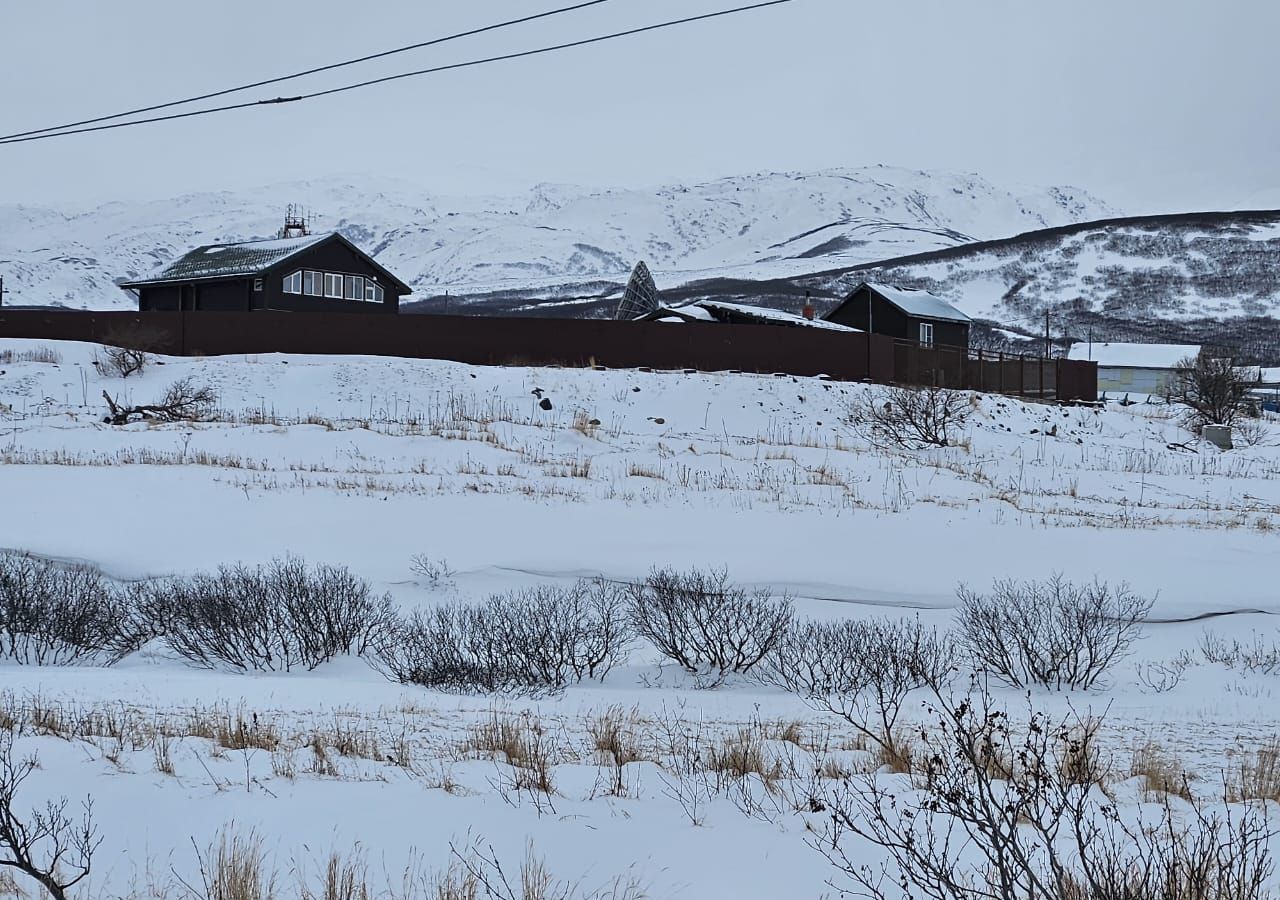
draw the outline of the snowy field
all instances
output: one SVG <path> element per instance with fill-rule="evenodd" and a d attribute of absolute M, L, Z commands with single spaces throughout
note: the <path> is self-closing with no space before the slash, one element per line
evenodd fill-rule
<path fill-rule="evenodd" d="M 1258 445 L 1222 452 L 1190 438 L 1163 405 L 1067 409 L 975 394 L 955 446 L 923 450 L 881 446 L 848 422 L 851 404 L 874 387 L 780 376 L 472 367 L 444 362 L 355 357 L 161 358 L 128 380 L 99 374 L 91 344 L 0 340 L 0 548 L 93 567 L 119 582 L 178 576 L 293 556 L 347 567 L 406 611 L 597 575 L 618 582 L 641 580 L 655 567 L 724 567 L 735 583 L 790 597 L 799 618 L 908 618 L 950 629 L 961 583 L 985 591 L 997 578 L 1103 580 L 1155 599 L 1141 641 L 1092 691 L 1032 691 L 1031 704 L 1054 715 L 1106 715 L 1100 739 L 1116 770 L 1109 783 L 1122 804 L 1143 799 L 1129 777 L 1134 750 L 1154 742 L 1188 771 L 1199 795 L 1210 796 L 1276 734 L 1280 671 L 1209 661 L 1202 649 L 1206 635 L 1271 647 L 1280 642 L 1275 574 L 1280 555 L 1280 425 Z M 649 898 L 819 898 L 852 886 L 812 845 L 825 814 L 787 804 L 787 782 L 875 770 L 878 761 L 845 721 L 746 676 L 709 687 L 639 641 L 609 677 L 545 696 L 459 696 L 393 683 L 360 658 L 340 659 L 311 672 L 249 674 L 193 668 L 156 643 L 110 667 L 38 667 L 0 661 L 0 721 L 17 730 L 16 749 L 39 756 L 22 801 L 91 797 L 103 844 L 76 896 L 183 896 L 219 835 L 256 833 L 283 885 L 319 878 L 332 851 L 365 860 L 372 883 L 407 896 L 434 896 L 424 881 L 479 845 L 516 870 L 531 846 L 554 875 L 590 890 L 633 880 Z M 104 389 L 119 403 L 149 403 L 186 376 L 217 391 L 217 413 L 204 423 L 105 425 Z M 522 723 L 544 746 L 551 791 L 532 789 L 479 737 L 493 721 Z M 705 759 L 745 730 L 774 767 L 776 780 L 705 771 Z M 641 749 L 632 763 L 606 759 L 598 735 L 611 714 Z M 998 686 L 998 701 L 1026 710 L 1026 691 Z M 880 852 L 850 836 L 845 852 L 874 861 Z M 417 555 L 452 573 L 432 579 L 411 565 Z M 913 695 L 903 720 L 929 720 Z"/>

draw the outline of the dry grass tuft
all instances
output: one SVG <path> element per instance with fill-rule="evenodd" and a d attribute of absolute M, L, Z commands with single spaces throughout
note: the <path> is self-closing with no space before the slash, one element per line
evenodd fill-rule
<path fill-rule="evenodd" d="M 554 765 L 552 741 L 537 718 L 527 714 L 518 717 L 506 716 L 494 711 L 488 720 L 474 727 L 464 749 L 468 752 L 486 755 L 504 761 L 516 770 L 515 787 L 550 794 L 554 793 L 551 769 Z"/>
<path fill-rule="evenodd" d="M 268 858 L 262 839 L 253 830 L 243 835 L 223 831 L 217 842 L 199 861 L 204 900 L 273 900 L 276 896 L 276 873 L 269 868 Z"/>
<path fill-rule="evenodd" d="M 1228 797 L 1234 801 L 1265 800 L 1280 802 L 1280 736 L 1272 738 L 1268 743 L 1254 751 L 1243 754 L 1233 782 L 1228 785 Z"/>
<path fill-rule="evenodd" d="M 1190 801 L 1192 796 L 1189 786 L 1189 777 L 1175 758 L 1166 754 L 1162 747 L 1154 742 L 1148 741 L 1134 751 L 1129 768 L 1130 777 L 1141 777 L 1144 781 L 1144 790 L 1153 794 L 1163 794 L 1177 796 Z"/>
<path fill-rule="evenodd" d="M 718 745 L 713 745 L 709 753 L 708 768 L 716 773 L 739 779 L 755 774 L 768 785 L 773 785 L 782 775 L 781 767 L 776 760 L 771 762 L 767 757 L 760 732 L 754 729 L 742 728 L 735 734 L 721 740 Z"/>
<path fill-rule="evenodd" d="M 625 712 L 621 706 L 612 706 L 597 717 L 588 721 L 586 727 L 593 741 L 593 745 L 604 761 L 620 766 L 647 759 L 643 744 L 644 735 L 641 721 L 635 711 Z"/>

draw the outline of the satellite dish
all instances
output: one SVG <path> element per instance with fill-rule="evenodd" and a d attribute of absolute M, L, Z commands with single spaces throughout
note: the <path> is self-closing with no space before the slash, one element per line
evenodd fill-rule
<path fill-rule="evenodd" d="M 657 310 L 659 303 L 659 294 L 652 276 L 645 262 L 639 261 L 635 267 L 614 318 L 618 320 L 633 320 Z"/>

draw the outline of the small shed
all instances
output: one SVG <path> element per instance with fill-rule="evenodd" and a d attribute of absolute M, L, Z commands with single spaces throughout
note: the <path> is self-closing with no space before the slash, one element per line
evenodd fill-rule
<path fill-rule="evenodd" d="M 824 316 L 824 320 L 856 329 L 915 343 L 924 347 L 940 346 L 968 349 L 971 318 L 940 297 L 923 290 L 915 290 L 864 281 L 843 301 Z"/>
<path fill-rule="evenodd" d="M 121 282 L 119 287 L 137 293 L 139 311 L 308 311 L 397 313 L 401 296 L 411 294 L 411 288 L 338 232 L 255 241 L 215 244 L 198 247 L 143 278 Z"/>
<path fill-rule="evenodd" d="M 1100 342 L 1090 343 L 1083 342 L 1073 344 L 1068 353 L 1068 360 L 1092 360 L 1098 364 L 1098 390 L 1102 393 L 1127 393 L 1157 395 L 1164 393 L 1171 379 L 1180 369 L 1181 362 L 1199 357 L 1202 347 L 1194 345 Z"/>

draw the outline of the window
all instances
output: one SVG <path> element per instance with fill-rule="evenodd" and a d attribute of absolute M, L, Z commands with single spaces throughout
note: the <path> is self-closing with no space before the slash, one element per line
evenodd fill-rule
<path fill-rule="evenodd" d="M 254 292 L 262 292 L 264 285 L 263 278 L 255 278 L 253 284 L 253 288 Z M 288 279 L 286 279 L 286 286 L 288 282 Z"/>
<path fill-rule="evenodd" d="M 934 343 L 934 325 L 931 323 L 921 323 L 919 327 L 919 342 L 921 346 L 928 347 L 932 347 Z"/>
<path fill-rule="evenodd" d="M 324 273 L 324 284 L 325 286 L 324 297 L 342 299 L 343 295 L 343 276 L 336 274 Z"/>
<path fill-rule="evenodd" d="M 365 301 L 381 303 L 384 297 L 383 290 L 380 286 L 370 279 L 366 279 L 365 284 Z"/>
<path fill-rule="evenodd" d="M 309 296 L 321 296 L 323 293 L 323 283 L 321 273 L 310 271 L 304 272 L 304 293 Z"/>
<path fill-rule="evenodd" d="M 359 276 L 349 276 L 344 276 L 344 298 L 350 300 L 358 300 L 363 298 L 364 291 L 363 284 L 363 278 Z"/>
<path fill-rule="evenodd" d="M 303 294 L 303 273 L 299 271 L 291 274 L 283 279 L 283 292 L 287 294 Z M 258 278 L 255 282 L 255 290 L 262 291 L 262 280 Z"/>

